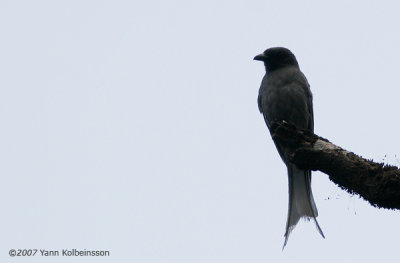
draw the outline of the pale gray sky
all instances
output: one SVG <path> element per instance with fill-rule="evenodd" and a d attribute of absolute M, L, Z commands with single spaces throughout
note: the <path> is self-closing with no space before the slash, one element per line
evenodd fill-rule
<path fill-rule="evenodd" d="M 276 151 L 256 104 L 258 89 L 264 73 L 264 66 L 251 58 L 271 46 L 284 46 L 292 50 L 309 81 L 314 95 L 315 128 L 316 133 L 357 154 L 380 161 L 387 155 L 391 163 L 399 165 L 398 153 L 400 148 L 398 115 L 400 43 L 398 5 L 395 1 L 337 1 L 329 3 L 321 1 L 52 1 L 2 1 L 0 5 L 0 172 L 2 180 L 0 187 L 1 227 L 0 258 L 2 262 L 72 262 L 208 263 L 219 262 L 357 262 L 392 261 L 398 257 L 399 212 L 375 209 L 366 202 L 339 189 L 323 173 L 313 173 L 313 190 L 326 240 L 321 238 L 312 223 L 300 222 L 292 234 L 285 251 L 281 251 L 287 212 L 287 182 L 286 169 Z M 7 251 L 14 248 L 110 250 L 109 258 L 10 258 Z"/>

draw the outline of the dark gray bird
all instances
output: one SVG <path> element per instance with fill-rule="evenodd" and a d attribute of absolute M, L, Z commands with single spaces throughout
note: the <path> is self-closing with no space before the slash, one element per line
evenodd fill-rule
<path fill-rule="evenodd" d="M 266 73 L 262 81 L 258 98 L 258 106 L 269 129 L 275 121 L 278 123 L 285 121 L 302 129 L 314 130 L 313 115 L 312 94 L 307 79 L 300 70 L 298 63 L 293 53 L 288 49 L 281 47 L 276 47 L 265 50 L 262 54 L 256 56 L 254 60 L 263 61 L 266 69 Z M 325 237 L 316 219 L 318 214 L 311 190 L 311 170 L 300 170 L 295 164 L 291 163 L 279 143 L 274 141 L 281 158 L 287 167 L 289 187 L 289 205 L 284 244 L 283 247 L 287 244 L 288 238 L 300 218 L 304 218 L 308 220 L 313 219 L 320 234 Z"/>

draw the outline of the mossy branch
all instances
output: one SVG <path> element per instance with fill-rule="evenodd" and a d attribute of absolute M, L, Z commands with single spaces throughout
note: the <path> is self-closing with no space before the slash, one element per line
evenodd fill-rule
<path fill-rule="evenodd" d="M 328 175 L 331 181 L 352 194 L 358 194 L 375 207 L 393 209 L 400 209 L 400 171 L 398 167 L 373 162 L 341 148 L 333 144 L 327 140 L 309 131 L 298 129 L 293 125 L 284 122 L 280 123 L 274 123 L 271 128 L 271 133 L 273 138 L 282 148 L 289 157 L 291 162 L 295 163 L 298 167 L 305 169 L 318 170 Z"/>

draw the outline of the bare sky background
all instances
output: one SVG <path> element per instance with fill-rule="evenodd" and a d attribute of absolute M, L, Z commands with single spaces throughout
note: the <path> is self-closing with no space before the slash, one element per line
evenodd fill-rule
<path fill-rule="evenodd" d="M 317 172 L 313 175 L 313 193 L 319 212 L 319 222 L 326 236 L 323 240 L 312 223 L 299 222 L 285 249 L 281 251 L 287 212 L 287 170 L 278 155 L 256 104 L 258 89 L 265 71 L 262 63 L 253 61 L 254 56 L 269 47 L 284 46 L 292 50 L 309 81 L 314 95 L 315 132 L 335 143 L 364 157 L 399 165 L 399 63 L 400 59 L 399 4 L 394 1 L 336 1 L 329 3 L 321 1 L 95 1 L 2 1 L 0 5 L 0 172 L 2 180 L 0 187 L 1 225 L 0 262 L 72 262 L 208 263 L 219 262 L 361 262 L 392 261 L 398 258 L 399 212 L 373 208 L 366 202 L 341 190 L 328 180 L 327 175 Z M 110 250 L 109 258 L 10 258 L 7 251 L 14 248 Z"/>

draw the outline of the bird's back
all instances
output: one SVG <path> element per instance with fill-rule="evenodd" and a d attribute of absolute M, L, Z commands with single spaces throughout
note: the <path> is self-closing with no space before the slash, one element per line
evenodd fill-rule
<path fill-rule="evenodd" d="M 314 130 L 313 129 L 312 96 L 307 79 L 301 71 L 296 67 L 289 67 L 280 69 L 266 74 L 263 79 L 259 92 L 258 103 L 260 111 L 262 112 L 269 128 L 272 122 L 280 122 L 284 120 L 295 125 L 299 128 Z"/>

